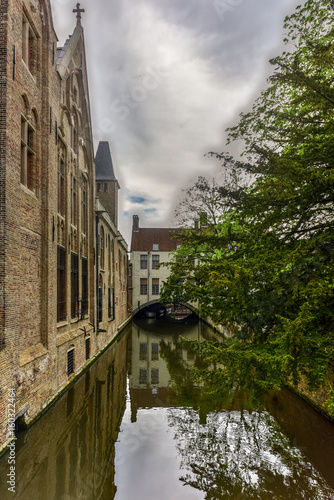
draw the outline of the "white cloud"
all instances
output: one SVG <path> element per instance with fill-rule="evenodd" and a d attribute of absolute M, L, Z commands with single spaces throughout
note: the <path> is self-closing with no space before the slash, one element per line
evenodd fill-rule
<path fill-rule="evenodd" d="M 94 134 L 95 140 L 110 140 L 116 172 L 123 189 L 120 198 L 120 213 L 128 212 L 121 220 L 121 230 L 128 235 L 129 221 L 138 205 L 130 201 L 130 196 L 143 196 L 146 201 L 142 211 L 142 218 L 150 216 L 150 224 L 158 226 L 167 224 L 180 189 L 191 179 L 195 180 L 199 174 L 213 173 L 217 168 L 216 162 L 203 157 L 208 150 L 225 150 L 225 128 L 236 123 L 240 112 L 249 108 L 265 82 L 269 70 L 268 59 L 281 51 L 276 45 L 283 37 L 283 18 L 298 2 L 289 0 L 245 0 L 238 3 L 220 19 L 212 1 L 204 0 L 113 0 L 92 0 L 82 5 L 86 10 L 82 20 L 85 32 Z M 72 12 L 72 4 L 66 0 L 52 0 L 55 17 L 55 29 L 63 43 L 65 39 L 64 33 L 72 33 L 75 23 L 75 16 Z"/>

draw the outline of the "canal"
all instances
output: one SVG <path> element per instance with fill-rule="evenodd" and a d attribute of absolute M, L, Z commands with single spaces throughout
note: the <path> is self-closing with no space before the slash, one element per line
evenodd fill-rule
<path fill-rule="evenodd" d="M 138 320 L 133 322 L 77 382 L 27 431 L 19 432 L 16 444 L 16 492 L 8 492 L 6 483 L 9 471 L 8 453 L 0 458 L 0 498 L 30 500 L 189 500 L 304 499 L 334 499 L 334 424 L 288 390 L 268 396 L 265 408 L 248 408 L 234 395 L 227 395 L 225 401 L 217 401 L 195 385 L 191 376 L 191 368 L 204 366 L 199 354 L 187 350 L 181 345 L 179 336 L 194 339 L 211 339 L 214 333 L 204 324 L 184 325 L 146 320 Z"/>

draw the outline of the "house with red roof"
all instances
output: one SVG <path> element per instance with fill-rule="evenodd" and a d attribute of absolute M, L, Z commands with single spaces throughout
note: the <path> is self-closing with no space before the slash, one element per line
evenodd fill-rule
<path fill-rule="evenodd" d="M 175 237 L 175 229 L 167 228 L 141 228 L 139 225 L 139 217 L 134 214 L 133 219 L 132 235 L 130 255 L 130 291 L 132 291 L 132 310 L 133 314 L 150 305 L 159 303 L 160 299 L 160 290 L 170 273 L 169 268 L 159 265 L 170 261 L 172 252 L 177 249 L 180 243 Z"/>

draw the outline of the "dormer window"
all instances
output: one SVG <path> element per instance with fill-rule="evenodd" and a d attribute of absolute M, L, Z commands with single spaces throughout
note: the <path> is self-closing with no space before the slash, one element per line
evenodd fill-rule
<path fill-rule="evenodd" d="M 153 243 L 153 251 L 159 251 L 159 244 L 155 243 L 154 245 Z"/>

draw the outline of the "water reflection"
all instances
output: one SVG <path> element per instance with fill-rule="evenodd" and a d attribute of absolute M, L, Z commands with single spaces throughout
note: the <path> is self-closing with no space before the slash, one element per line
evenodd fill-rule
<path fill-rule="evenodd" d="M 245 401 L 235 395 L 228 395 L 225 401 L 219 401 L 207 395 L 203 387 L 196 386 L 191 375 L 191 366 L 205 367 L 199 353 L 184 350 L 177 332 L 170 325 L 159 335 L 147 321 L 141 320 L 134 324 L 129 355 L 129 399 L 122 425 L 122 434 L 115 453 L 121 458 L 116 473 L 117 491 L 116 500 L 126 500 L 130 498 L 153 500 L 186 499 L 300 499 L 334 499 L 334 492 L 323 477 L 294 444 L 291 434 L 283 434 L 280 426 L 269 412 L 262 410 L 252 411 L 243 409 Z M 212 334 L 211 330 L 200 324 L 181 333 L 186 338 L 208 339 Z M 306 405 L 304 409 L 305 421 L 311 416 L 321 426 L 323 417 Z M 333 450 L 329 449 L 329 463 L 332 471 L 334 466 Z M 273 406 L 276 395 L 270 395 L 267 402 Z M 307 425 L 297 431 L 308 435 Z M 298 427 L 298 421 L 294 418 L 289 427 Z M 334 439 L 334 426 L 330 422 L 330 434 Z M 126 477 L 136 477 L 135 481 L 126 483 Z M 295 402 L 292 398 L 287 404 L 293 407 Z M 162 469 L 166 479 L 161 478 Z"/>
<path fill-rule="evenodd" d="M 0 499 L 45 500 L 77 500 L 114 499 L 116 489 L 114 481 L 115 469 L 115 442 L 118 436 L 120 423 L 124 412 L 126 393 L 126 342 L 127 338 L 126 333 L 72 386 L 40 420 L 27 431 L 19 434 L 16 449 L 16 490 L 15 494 L 8 491 L 4 479 L 8 471 L 7 454 L 0 459 Z"/>
<path fill-rule="evenodd" d="M 293 394 L 285 392 L 268 396 L 267 406 L 271 413 L 258 409 L 251 411 L 237 395 L 227 395 L 225 402 L 207 395 L 203 387 L 198 387 L 191 376 L 191 368 L 205 366 L 199 354 L 185 350 L 179 339 L 180 334 L 189 339 L 211 339 L 213 332 L 201 323 L 191 326 L 141 320 L 132 325 L 75 384 L 30 430 L 18 436 L 16 462 L 16 494 L 9 493 L 5 483 L 8 470 L 7 455 L 0 459 L 0 497 L 29 500 L 135 500 L 304 499 L 334 499 L 332 472 L 334 468 L 334 426 Z"/>

